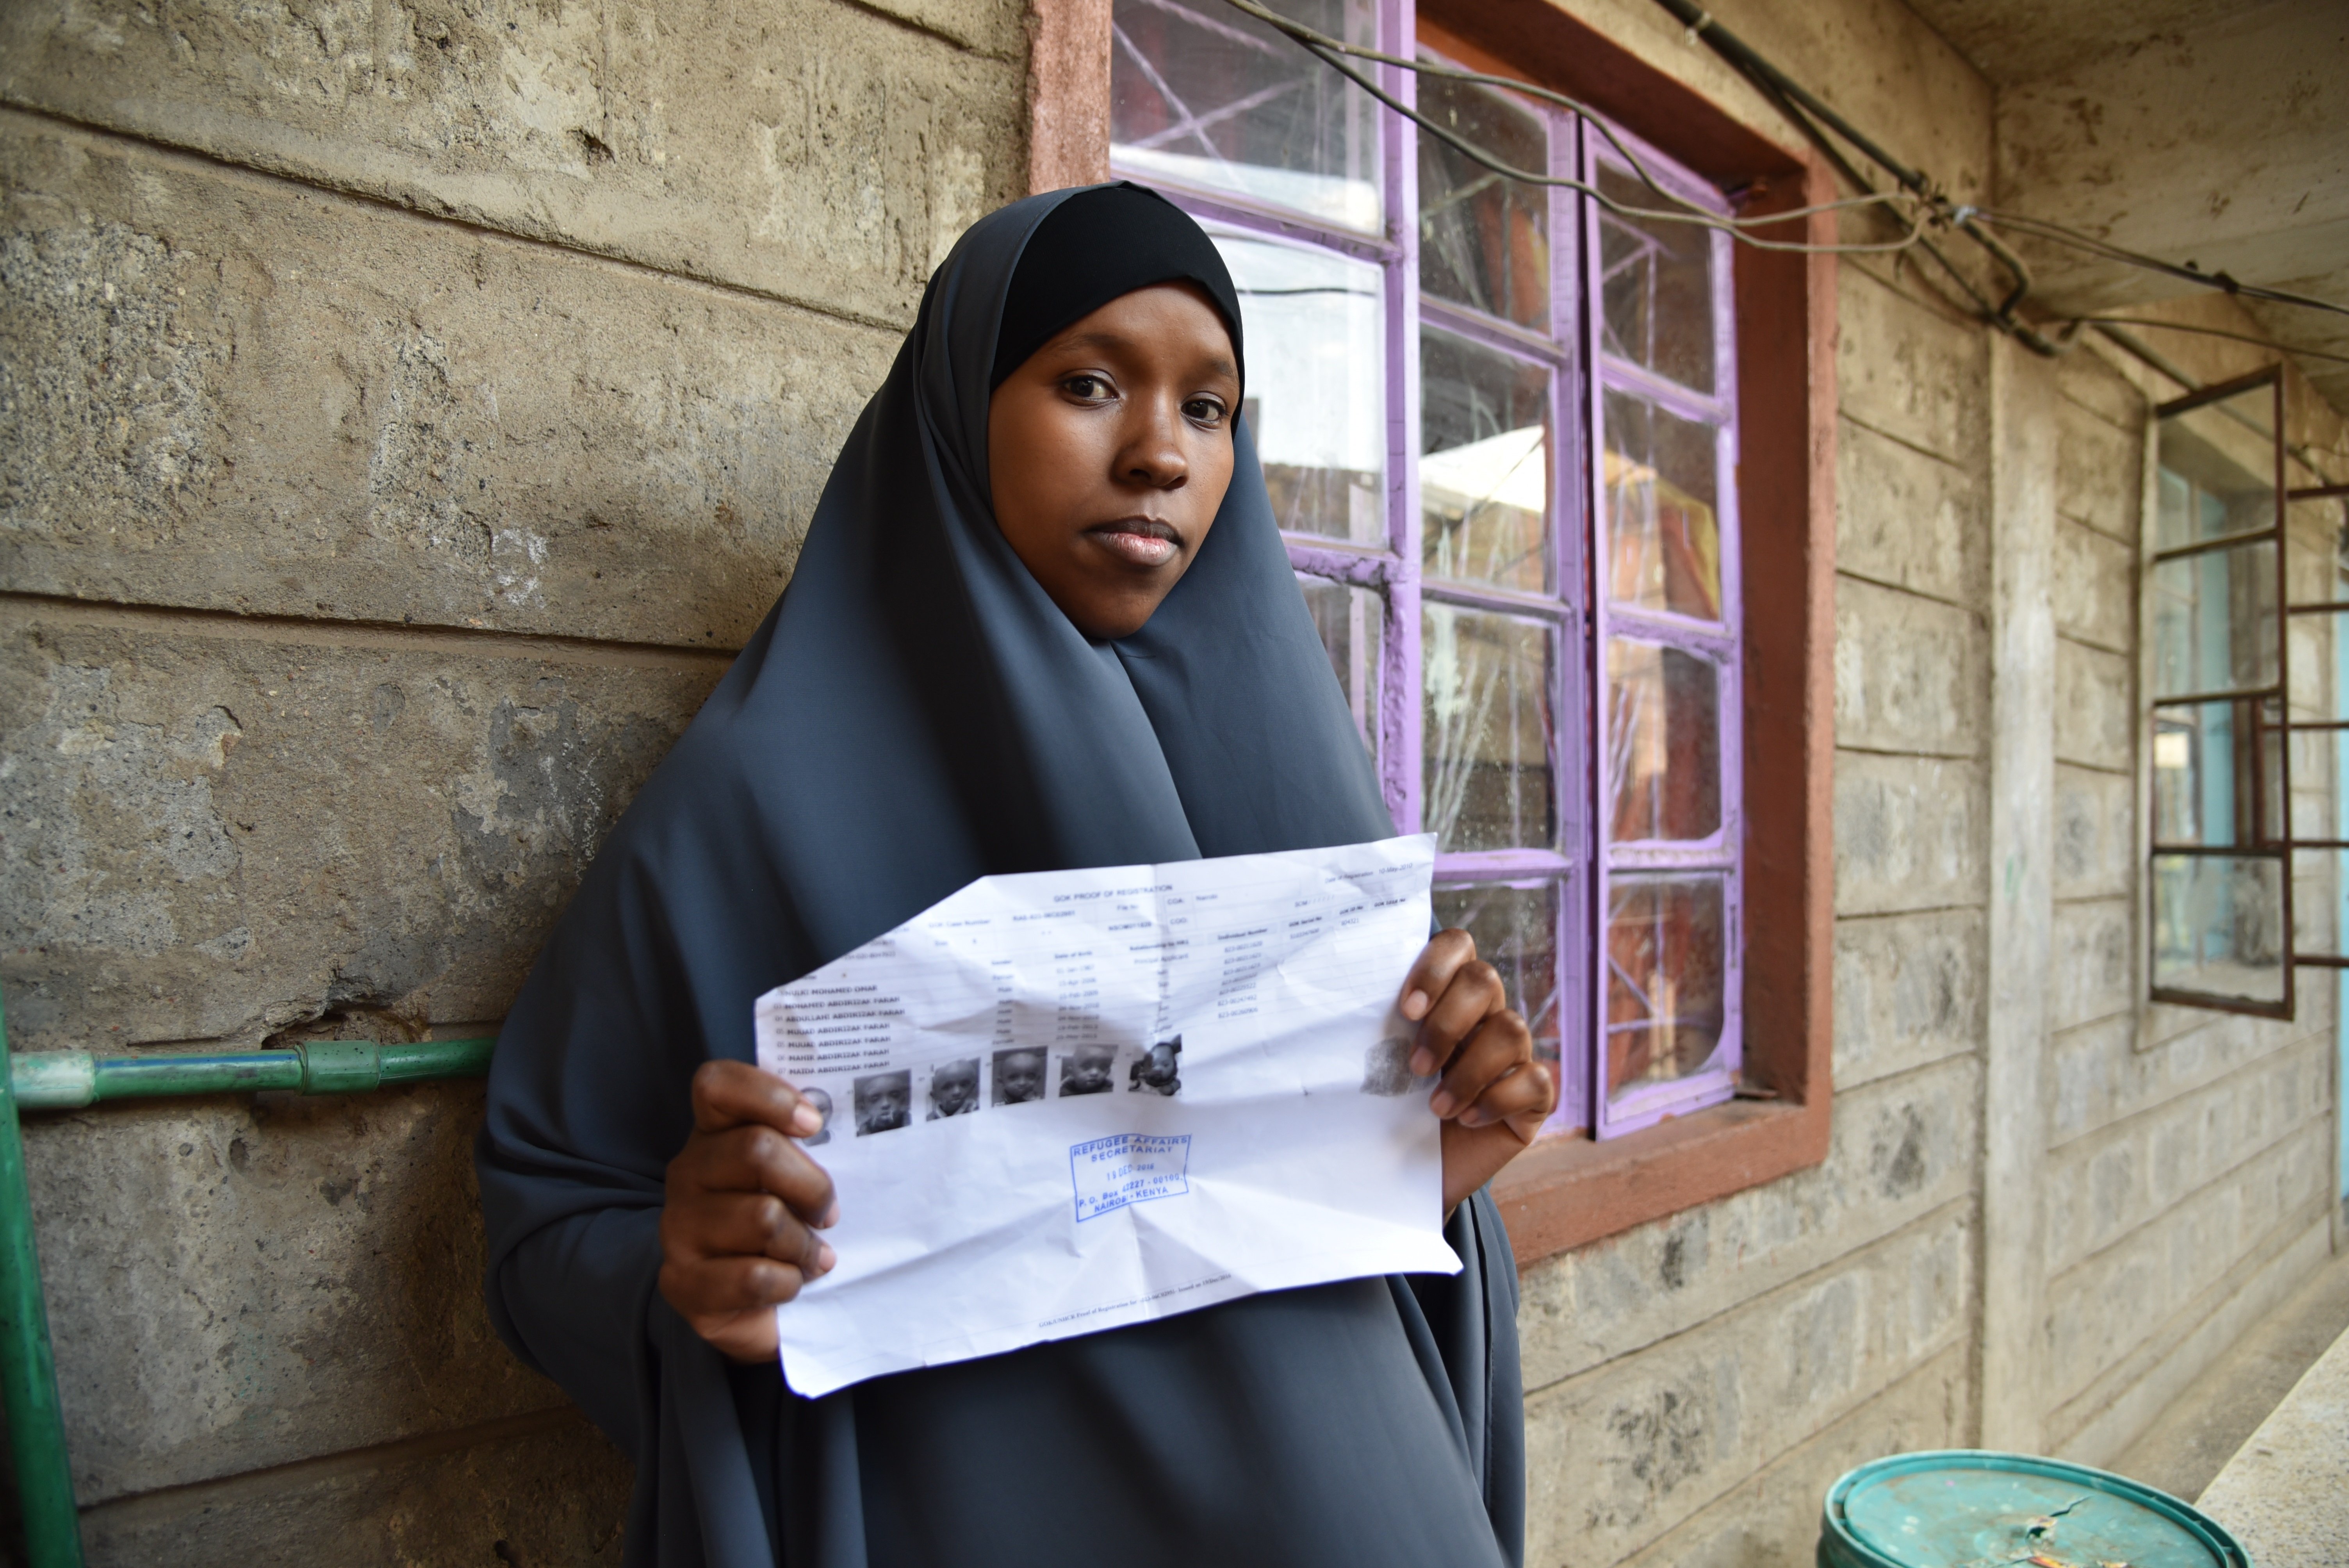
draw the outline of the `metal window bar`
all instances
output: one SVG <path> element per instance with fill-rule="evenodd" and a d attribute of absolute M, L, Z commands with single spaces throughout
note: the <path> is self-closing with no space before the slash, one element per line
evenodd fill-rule
<path fill-rule="evenodd" d="M 2288 1020 L 2296 1011 L 2292 845 L 2290 841 L 2290 747 L 2279 747 L 2272 798 L 2282 800 L 2287 820 L 2276 833 L 2268 822 L 2267 732 L 2289 727 L 2289 639 L 2283 633 L 2289 612 L 2288 520 L 2282 373 L 2278 366 L 2199 389 L 2155 407 L 2156 425 L 2209 406 L 2268 438 L 2272 447 L 2272 525 L 2153 550 L 2147 559 L 2151 569 L 2171 561 L 2272 542 L 2275 606 L 2273 683 L 2261 687 L 2163 696 L 2148 705 L 2148 722 L 2163 709 L 2230 701 L 2248 716 L 2248 758 L 2233 758 L 2240 776 L 2246 772 L 2251 801 L 2237 800 L 2237 843 L 2216 845 L 2164 841 L 2157 833 L 2148 837 L 2147 896 L 2153 917 L 2147 922 L 2148 975 L 2159 975 L 2163 923 L 2158 915 L 2163 882 L 2156 869 L 2164 858 L 2222 858 L 2274 862 L 2279 884 L 2282 998 L 2271 1002 L 2152 983 L 2147 989 L 2152 1001 Z M 2264 386 L 2270 390 L 2269 424 L 2263 431 L 2227 402 Z M 2272 700 L 2283 723 L 2268 721 L 2264 709 Z"/>
<path fill-rule="evenodd" d="M 2349 851 L 2349 837 L 2303 837 L 2294 831 L 2287 799 L 2285 830 L 2280 841 L 2286 851 Z M 2324 719 L 2292 719 L 2287 702 L 2282 723 L 2276 727 L 2282 733 L 2288 751 L 2291 735 L 2300 733 L 2338 733 L 2349 731 L 2349 717 Z M 2283 492 L 2286 502 L 2349 498 L 2349 484 L 2326 484 L 2289 489 Z M 2349 969 L 2349 954 L 2302 952 L 2295 947 L 2291 961 L 2297 967 Z M 2322 601 L 2283 604 L 2284 615 L 2349 615 L 2349 601 Z M 2349 633 L 2349 627 L 2335 625 L 2335 638 Z M 2336 802 L 2344 781 L 2335 778 Z M 2344 536 L 2343 547 L 2349 547 L 2349 536 Z"/>

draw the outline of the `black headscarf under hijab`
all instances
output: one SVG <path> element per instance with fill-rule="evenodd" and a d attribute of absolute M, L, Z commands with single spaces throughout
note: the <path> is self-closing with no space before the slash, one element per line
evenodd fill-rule
<path fill-rule="evenodd" d="M 988 385 L 997 387 L 1057 333 L 1103 305 L 1140 288 L 1172 282 L 1190 282 L 1204 290 L 1223 319 L 1245 381 L 1243 328 L 1237 292 L 1220 253 L 1196 222 L 1154 191 L 1128 183 L 1087 188 L 1060 202 L 1039 223 L 1021 253 L 1003 305 Z"/>
<path fill-rule="evenodd" d="M 751 1003 L 985 874 L 1323 846 L 1389 834 L 1373 774 L 1291 575 L 1244 423 L 1229 495 L 1187 573 L 1139 634 L 1108 644 L 1082 636 L 1022 568 L 991 518 L 985 424 L 999 324 L 1017 273 L 1112 244 L 1114 233 L 1055 229 L 1053 255 L 1022 259 L 1070 191 L 1020 201 L 975 224 L 931 282 L 913 331 L 839 457 L 787 592 L 606 841 L 516 1001 L 499 1041 L 479 1151 L 492 1321 L 520 1356 L 560 1382 L 636 1461 L 625 1555 L 628 1563 L 750 1568 L 1333 1563 L 1484 1568 L 1521 1556 L 1523 1484 L 1514 1264 L 1489 1199 L 1461 1205 L 1447 1233 L 1467 1265 L 1459 1276 L 1397 1276 L 1259 1295 L 1150 1324 L 871 1381 L 812 1402 L 788 1393 L 775 1367 L 736 1367 L 698 1337 L 655 1290 L 664 1171 L 690 1131 L 689 1077 L 706 1058 L 752 1059 Z"/>

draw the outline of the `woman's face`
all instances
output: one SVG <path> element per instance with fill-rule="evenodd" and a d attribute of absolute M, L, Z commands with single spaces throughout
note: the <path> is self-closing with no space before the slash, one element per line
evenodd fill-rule
<path fill-rule="evenodd" d="M 1140 629 L 1188 568 L 1224 500 L 1234 465 L 1232 425 L 1240 389 L 1234 351 L 1221 317 L 1195 285 L 1170 283 L 1141 289 L 1105 304 L 1055 335 L 994 390 L 989 407 L 988 458 L 995 517 L 1009 543 L 1047 593 L 1080 630 L 1095 638 L 1124 637 Z"/>

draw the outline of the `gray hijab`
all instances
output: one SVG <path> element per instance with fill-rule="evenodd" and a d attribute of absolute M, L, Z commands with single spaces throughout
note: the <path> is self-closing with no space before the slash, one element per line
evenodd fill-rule
<path fill-rule="evenodd" d="M 1432 1568 L 1520 1561 L 1524 1486 L 1514 1263 L 1488 1198 L 1461 1205 L 1447 1233 L 1466 1265 L 1460 1276 L 1400 1276 L 1266 1295 L 1135 1327 L 869 1382 L 812 1402 L 789 1393 L 774 1367 L 737 1367 L 697 1337 L 655 1290 L 664 1170 L 689 1133 L 688 1078 L 706 1058 L 752 1058 L 751 1002 L 988 873 L 1154 861 L 1365 841 L 1392 832 L 1371 769 L 1292 577 L 1244 424 L 1229 496 L 1186 575 L 1140 634 L 1111 644 L 1088 641 L 1047 598 L 999 533 L 988 497 L 986 419 L 999 322 L 1023 251 L 1067 191 L 1019 201 L 975 224 L 935 277 L 896 362 L 842 449 L 788 590 L 605 844 L 512 1010 L 499 1041 L 477 1160 L 488 1238 L 488 1308 L 508 1345 L 565 1388 L 636 1462 L 626 1562 L 747 1568 L 1346 1563 Z M 1116 243 L 1059 223 L 1053 242 Z"/>

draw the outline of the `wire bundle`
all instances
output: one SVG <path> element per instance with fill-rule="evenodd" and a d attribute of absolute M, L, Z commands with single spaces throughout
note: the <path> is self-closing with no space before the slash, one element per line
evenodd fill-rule
<path fill-rule="evenodd" d="M 2029 266 L 1991 230 L 2005 230 L 2249 299 L 2349 315 L 2349 306 L 2239 280 L 2137 253 L 2051 222 L 1956 202 L 1928 175 L 1897 159 L 1690 0 L 1658 0 L 1684 26 L 1692 40 L 1702 39 L 1806 136 L 1843 179 L 1862 195 L 1754 218 L 1725 217 L 1688 201 L 1657 180 L 1599 113 L 1567 95 L 1517 79 L 1402 57 L 1346 43 L 1276 13 L 1256 0 L 1225 0 L 1234 8 L 1285 36 L 1418 129 L 1493 174 L 1525 184 L 1577 191 L 1619 217 L 1652 222 L 1682 222 L 1726 232 L 1736 242 L 1759 250 L 1826 254 L 1883 254 L 1921 250 L 1947 273 L 1985 322 L 2045 356 L 2067 353 L 2083 325 L 2139 325 L 2229 337 L 2311 357 L 2349 362 L 2349 356 L 2292 347 L 2262 338 L 2177 323 L 2090 316 L 2073 318 L 2054 337 L 2016 315 L 2034 287 Z M 1569 109 L 1599 131 L 1646 187 L 1671 206 L 1661 208 L 1629 207 L 1585 181 L 1517 168 L 1401 100 L 1350 60 L 1364 60 L 1443 79 L 1495 88 Z M 1754 231 L 1822 212 L 1883 209 L 1907 225 L 1895 240 L 1821 245 L 1769 238 Z M 1952 260 L 1941 242 L 1945 236 L 1971 240 L 2007 275 L 2007 291 L 1996 302 Z M 1879 191 L 1845 151 L 1847 146 L 1889 175 L 1896 188 Z"/>

